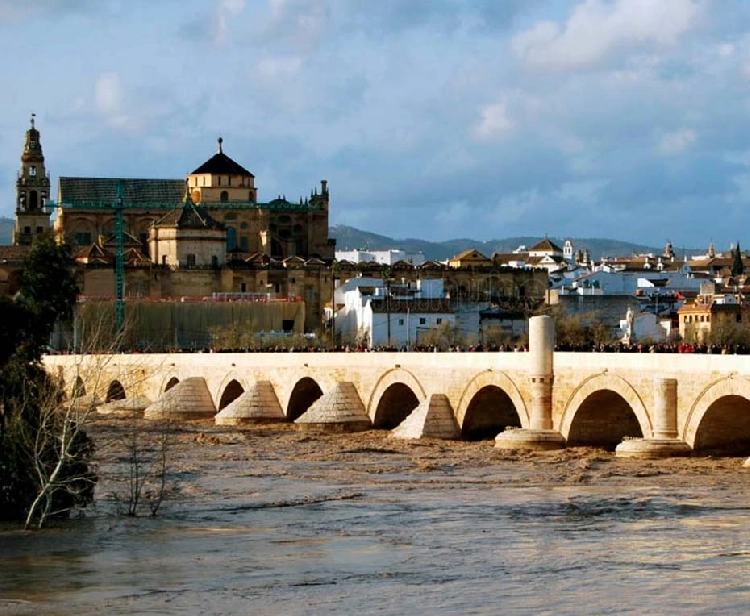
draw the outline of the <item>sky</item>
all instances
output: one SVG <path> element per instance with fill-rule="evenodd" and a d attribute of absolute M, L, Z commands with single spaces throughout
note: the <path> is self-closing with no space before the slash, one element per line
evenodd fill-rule
<path fill-rule="evenodd" d="M 398 238 L 489 240 L 522 235 L 583 238 L 601 237 L 661 246 L 668 240 L 676 247 L 750 245 L 746 230 L 750 229 L 750 2 L 743 0 L 28 0 L 0 0 L 0 56 L 4 91 L 0 99 L 0 216 L 13 217 L 16 175 L 30 114 L 34 112 L 55 194 L 58 176 L 182 178 L 215 153 L 217 137 L 223 137 L 224 152 L 255 174 L 260 200 L 306 196 L 326 178 L 332 191 L 330 221 Z"/>

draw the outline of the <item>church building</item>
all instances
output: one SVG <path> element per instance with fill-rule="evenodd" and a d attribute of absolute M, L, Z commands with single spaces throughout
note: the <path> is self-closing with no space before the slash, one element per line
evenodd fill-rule
<path fill-rule="evenodd" d="M 267 202 L 259 202 L 253 174 L 224 153 L 221 137 L 218 141 L 218 151 L 184 179 L 151 179 L 60 177 L 57 198 L 54 231 L 57 236 L 79 248 L 113 236 L 115 232 L 115 204 L 119 199 L 123 210 L 124 231 L 131 241 L 139 242 L 145 255 L 159 263 L 150 252 L 154 244 L 150 236 L 156 223 L 162 224 L 168 212 L 181 211 L 188 198 L 223 227 L 227 254 L 264 254 L 279 261 L 294 256 L 304 259 L 317 258 L 329 263 L 334 259 L 335 242 L 328 237 L 329 197 L 327 182 L 321 180 L 320 193 L 316 190 L 307 198 L 292 203 L 281 197 Z"/>

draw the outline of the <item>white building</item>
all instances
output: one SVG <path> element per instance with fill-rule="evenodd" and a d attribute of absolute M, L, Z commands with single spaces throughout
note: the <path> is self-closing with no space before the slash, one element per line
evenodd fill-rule
<path fill-rule="evenodd" d="M 337 289 L 337 305 L 344 304 L 335 314 L 335 332 L 343 345 L 363 345 L 369 348 L 382 346 L 409 347 L 423 343 L 428 332 L 440 328 L 455 328 L 455 316 L 449 302 L 445 297 L 442 280 L 417 281 L 416 286 L 392 284 L 386 288 L 380 279 L 356 278 L 348 281 Z"/>
<path fill-rule="evenodd" d="M 335 257 L 337 261 L 348 261 L 356 264 L 361 263 L 378 263 L 390 266 L 397 262 L 402 261 L 409 263 L 415 266 L 422 265 L 426 260 L 423 253 L 409 253 L 400 249 L 392 249 L 388 250 L 378 251 L 361 250 L 335 251 Z"/>

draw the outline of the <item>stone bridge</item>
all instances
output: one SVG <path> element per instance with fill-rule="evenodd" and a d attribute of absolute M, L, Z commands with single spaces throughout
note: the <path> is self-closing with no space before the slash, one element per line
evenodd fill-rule
<path fill-rule="evenodd" d="M 586 445 L 612 448 L 632 436 L 648 440 L 671 439 L 689 451 L 750 455 L 750 356 L 673 354 L 551 353 L 541 363 L 532 346 L 532 353 L 217 353 L 177 354 L 57 355 L 44 358 L 48 370 L 62 380 L 68 393 L 75 390 L 102 401 L 139 395 L 155 401 L 173 385 L 189 377 L 204 377 L 217 409 L 221 410 L 258 381 L 270 381 L 288 421 L 298 419 L 317 399 L 341 382 L 352 382 L 375 428 L 392 429 L 398 425 L 427 397 L 437 393 L 446 395 L 464 439 L 490 439 L 508 427 L 557 431 L 568 445 Z"/>

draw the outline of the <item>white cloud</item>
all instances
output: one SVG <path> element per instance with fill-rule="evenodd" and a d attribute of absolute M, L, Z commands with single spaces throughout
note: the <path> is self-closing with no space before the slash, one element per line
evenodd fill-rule
<path fill-rule="evenodd" d="M 512 47 L 515 54 L 529 66 L 562 69 L 588 68 L 599 65 L 617 51 L 624 49 L 651 45 L 662 46 L 674 45 L 681 36 L 695 25 L 700 9 L 697 0 L 617 0 L 611 3 L 600 0 L 586 0 L 577 6 L 563 27 L 551 21 L 541 22 L 513 38 Z"/>
<path fill-rule="evenodd" d="M 268 57 L 259 61 L 257 65 L 257 73 L 260 78 L 266 81 L 274 81 L 281 78 L 282 79 L 292 76 L 300 72 L 303 63 L 300 57 Z"/>
<path fill-rule="evenodd" d="M 270 12 L 269 19 L 265 29 L 265 41 L 277 45 L 291 45 L 296 48 L 304 48 L 317 45 L 324 37 L 326 25 L 330 18 L 329 0 L 269 0 Z"/>
<path fill-rule="evenodd" d="M 680 130 L 666 134 L 661 138 L 659 148 L 660 152 L 667 155 L 682 152 L 695 142 L 696 138 L 696 134 L 694 130 L 689 128 L 685 128 Z"/>
<path fill-rule="evenodd" d="M 94 99 L 97 110 L 104 115 L 109 115 L 118 113 L 122 106 L 124 94 L 120 77 L 117 73 L 105 73 L 100 75 L 95 84 Z"/>
<path fill-rule="evenodd" d="M 106 124 L 116 129 L 126 132 L 136 134 L 141 133 L 156 112 L 153 101 L 143 95 L 130 99 L 119 74 L 114 72 L 99 74 L 94 86 L 94 107 Z M 131 102 L 137 98 L 139 102 L 136 107 Z"/>
<path fill-rule="evenodd" d="M 476 140 L 483 141 L 496 141 L 504 139 L 510 132 L 513 128 L 513 123 L 508 116 L 505 103 L 501 102 L 485 106 L 481 111 L 481 118 L 473 130 L 473 135 Z"/>
<path fill-rule="evenodd" d="M 216 22 L 214 34 L 214 42 L 219 45 L 224 44 L 226 41 L 232 20 L 240 16 L 243 12 L 245 8 L 245 0 L 219 0 L 216 10 Z"/>

